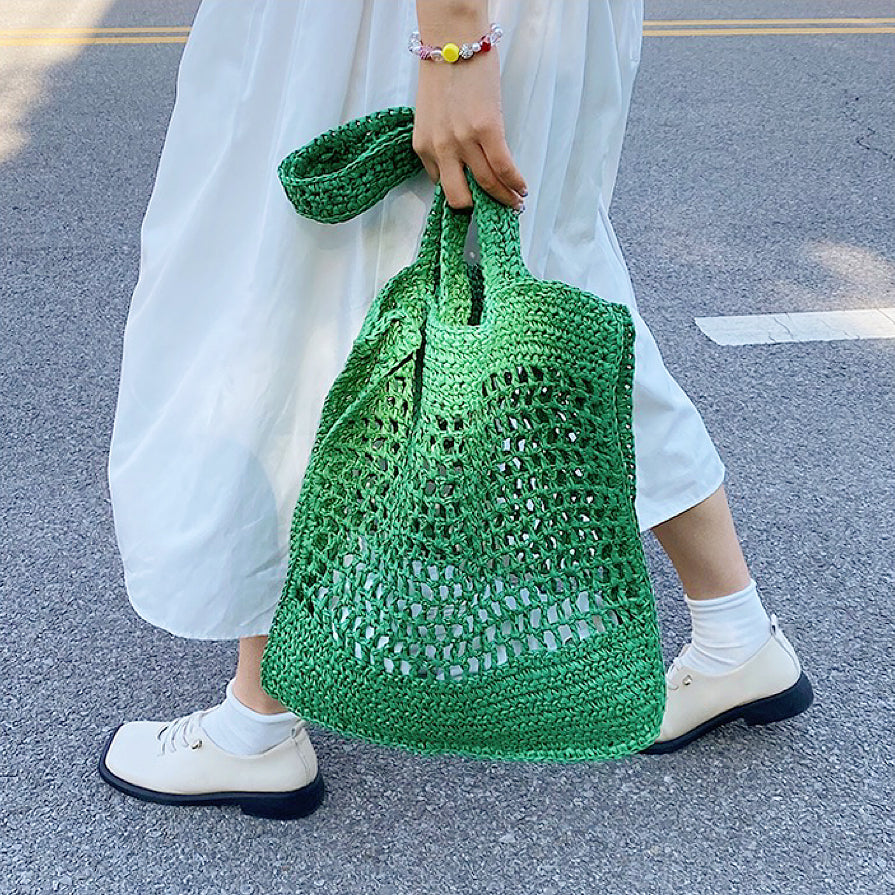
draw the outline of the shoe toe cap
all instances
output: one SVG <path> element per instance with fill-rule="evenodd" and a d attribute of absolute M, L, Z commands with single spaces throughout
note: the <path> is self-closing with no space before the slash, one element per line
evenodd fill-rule
<path fill-rule="evenodd" d="M 140 774 L 140 770 L 145 768 L 161 751 L 159 735 L 167 725 L 167 722 L 135 721 L 121 725 L 115 732 L 103 759 L 106 769 L 118 777 L 133 783 Z"/>

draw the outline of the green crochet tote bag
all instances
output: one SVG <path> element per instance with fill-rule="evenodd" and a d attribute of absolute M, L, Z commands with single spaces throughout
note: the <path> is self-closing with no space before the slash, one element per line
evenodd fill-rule
<path fill-rule="evenodd" d="M 395 275 L 374 299 L 346 363 L 326 399 L 294 515 L 287 577 L 263 657 L 263 687 L 296 714 L 344 734 L 421 753 L 448 753 L 504 759 L 571 761 L 615 757 L 638 751 L 655 741 L 663 712 L 665 690 L 655 608 L 633 506 L 635 488 L 632 431 L 633 323 L 627 309 L 566 284 L 536 279 L 523 265 L 517 215 L 484 192 L 468 174 L 475 207 L 472 213 L 450 209 L 438 184 L 415 262 Z M 413 109 L 386 109 L 327 132 L 280 163 L 279 177 L 298 212 L 332 223 L 361 212 L 422 166 L 411 145 Z M 463 246 L 471 217 L 475 222 L 482 263 L 467 264 Z"/>

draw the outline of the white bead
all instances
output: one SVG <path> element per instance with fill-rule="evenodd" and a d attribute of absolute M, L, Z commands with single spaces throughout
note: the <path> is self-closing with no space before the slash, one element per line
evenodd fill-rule
<path fill-rule="evenodd" d="M 470 58 L 473 54 L 473 49 L 468 43 L 464 43 L 461 47 L 459 53 L 460 57 L 466 59 Z"/>
<path fill-rule="evenodd" d="M 471 46 L 472 52 L 476 53 L 481 51 L 481 43 L 479 42 L 473 42 Z"/>

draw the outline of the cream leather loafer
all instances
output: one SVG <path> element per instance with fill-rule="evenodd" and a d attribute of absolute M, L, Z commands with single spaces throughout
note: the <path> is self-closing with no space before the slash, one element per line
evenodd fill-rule
<path fill-rule="evenodd" d="M 741 718 L 749 725 L 762 725 L 792 717 L 806 710 L 813 702 L 813 691 L 809 680 L 802 670 L 794 649 L 780 629 L 776 616 L 771 615 L 771 636 L 757 654 L 735 670 L 723 675 L 704 675 L 689 669 L 682 663 L 690 644 L 685 645 L 666 673 L 666 707 L 659 735 L 655 743 L 643 751 L 652 754 L 673 752 L 683 747 L 714 728 Z"/>
<path fill-rule="evenodd" d="M 204 710 L 171 722 L 136 721 L 121 725 L 110 737 L 99 760 L 99 773 L 105 781 L 122 792 L 140 799 L 168 805 L 238 805 L 244 813 L 261 817 L 286 819 L 304 816 L 314 811 L 322 801 L 324 788 L 315 753 L 303 721 L 299 720 L 287 740 L 262 753 L 246 756 L 232 754 L 220 749 L 202 732 L 201 721 Z"/>

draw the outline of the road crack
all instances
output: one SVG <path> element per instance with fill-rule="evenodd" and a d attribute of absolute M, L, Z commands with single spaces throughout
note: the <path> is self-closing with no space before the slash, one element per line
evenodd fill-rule
<path fill-rule="evenodd" d="M 858 106 L 861 100 L 861 96 L 855 96 L 846 101 L 844 112 L 847 121 L 861 129 L 865 132 L 855 138 L 857 145 L 868 151 L 878 153 L 890 161 L 895 162 L 895 153 L 873 144 L 878 135 L 876 129 L 860 119 L 858 112 Z"/>

